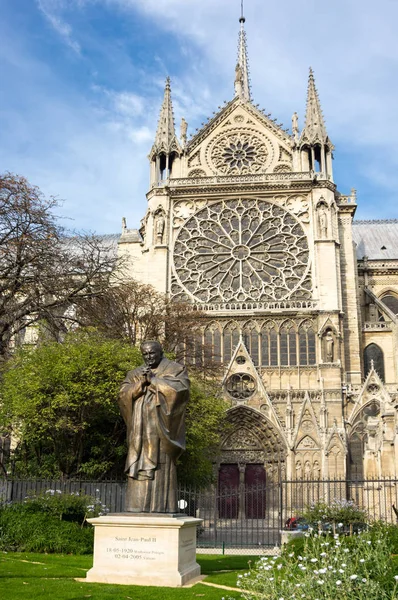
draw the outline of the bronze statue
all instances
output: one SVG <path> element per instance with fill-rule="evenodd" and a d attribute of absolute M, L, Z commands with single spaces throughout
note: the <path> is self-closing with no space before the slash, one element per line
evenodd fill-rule
<path fill-rule="evenodd" d="M 142 513 L 177 513 L 177 490 L 176 461 L 185 449 L 185 410 L 189 397 L 189 379 L 185 367 L 164 357 L 162 347 L 158 341 L 146 341 L 140 346 L 145 365 L 128 372 L 126 378 L 121 387 L 118 401 L 122 415 L 127 427 L 128 453 L 125 468 L 128 478 L 125 507 L 126 512 Z"/>

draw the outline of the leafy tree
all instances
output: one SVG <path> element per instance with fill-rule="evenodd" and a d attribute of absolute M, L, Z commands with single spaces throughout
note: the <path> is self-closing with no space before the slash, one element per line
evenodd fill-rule
<path fill-rule="evenodd" d="M 62 327 L 65 310 L 85 298 L 96 296 L 109 287 L 109 281 L 119 262 L 111 247 L 104 244 L 102 239 L 93 235 L 68 234 L 59 224 L 53 212 L 58 203 L 54 198 L 46 199 L 37 187 L 32 186 L 25 178 L 10 174 L 0 175 L 0 360 L 8 355 L 13 338 L 33 323 L 45 322 L 52 327 Z"/>
<path fill-rule="evenodd" d="M 125 430 L 115 399 L 121 382 L 127 371 L 141 363 L 141 357 L 138 349 L 122 344 L 116 340 L 106 340 L 94 332 L 69 333 L 62 344 L 56 342 L 46 343 L 34 348 L 21 348 L 9 362 L 3 377 L 1 419 L 3 426 L 12 423 L 13 434 L 19 442 L 15 453 L 17 473 L 21 475 L 62 476 L 70 477 L 79 474 L 96 477 L 110 471 L 115 463 L 122 467 L 125 450 Z"/>
<path fill-rule="evenodd" d="M 186 433 L 187 451 L 182 455 L 178 469 L 178 475 L 179 481 L 193 487 L 202 488 L 211 483 L 214 476 L 213 465 L 220 451 L 221 434 L 225 433 L 228 427 L 225 417 L 227 408 L 226 402 L 217 395 L 216 385 L 197 380 L 191 378 L 190 401 L 187 408 L 186 421 L 187 429 Z"/>
<path fill-rule="evenodd" d="M 23 475 L 58 476 L 72 477 L 79 474 L 94 478 L 108 474 L 122 475 L 126 453 L 125 428 L 116 400 L 119 387 L 127 371 L 142 363 L 140 350 L 119 340 L 107 339 L 94 330 L 83 330 L 67 334 L 63 343 L 52 342 L 44 343 L 34 348 L 22 348 L 7 362 L 1 389 L 0 426 L 12 425 L 12 431 L 18 444 L 14 454 L 16 474 Z M 192 384 L 191 398 L 187 411 L 187 451 L 183 454 L 179 468 L 180 479 L 192 485 L 203 486 L 212 479 L 212 462 L 217 452 L 220 430 L 226 408 L 225 403 L 214 395 L 214 390 L 194 380 Z"/>

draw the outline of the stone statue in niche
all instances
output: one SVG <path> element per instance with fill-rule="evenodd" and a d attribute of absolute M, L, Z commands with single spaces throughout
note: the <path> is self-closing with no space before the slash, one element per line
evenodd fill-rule
<path fill-rule="evenodd" d="M 330 363 L 334 362 L 335 358 L 335 342 L 333 333 L 329 328 L 325 333 L 323 337 L 323 361 Z"/>
<path fill-rule="evenodd" d="M 189 380 L 185 367 L 164 357 L 161 345 L 156 341 L 146 341 L 140 346 L 145 365 L 128 372 L 119 392 L 118 403 L 127 428 L 128 452 L 125 467 L 128 479 L 125 501 L 125 511 L 135 513 L 177 513 L 177 484 L 176 461 L 185 449 L 185 410 L 189 397 Z"/>
<path fill-rule="evenodd" d="M 318 205 L 317 213 L 318 211 L 318 228 L 319 234 L 322 239 L 326 239 L 328 236 L 328 214 L 324 203 L 323 202 Z"/>
<path fill-rule="evenodd" d="M 165 227 L 165 218 L 164 213 L 162 209 L 159 209 L 155 214 L 155 225 L 154 223 L 155 228 L 156 244 L 162 244 L 163 242 Z"/>

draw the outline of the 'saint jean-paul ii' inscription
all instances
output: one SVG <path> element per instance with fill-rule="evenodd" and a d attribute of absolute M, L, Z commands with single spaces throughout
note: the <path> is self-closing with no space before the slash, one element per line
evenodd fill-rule
<path fill-rule="evenodd" d="M 164 555 L 165 551 L 158 551 L 151 547 L 152 544 L 156 544 L 158 538 L 154 537 L 121 537 L 115 536 L 115 544 L 111 547 L 106 548 L 107 557 L 108 556 L 117 560 L 136 560 L 155 561 L 160 556 Z M 135 548 L 133 544 L 140 544 L 140 548 Z"/>

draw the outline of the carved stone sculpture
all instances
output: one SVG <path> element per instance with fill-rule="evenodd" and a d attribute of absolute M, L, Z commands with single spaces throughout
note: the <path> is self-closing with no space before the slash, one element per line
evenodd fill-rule
<path fill-rule="evenodd" d="M 325 208 L 325 205 L 323 203 L 319 205 L 318 210 L 318 221 L 319 231 L 320 237 L 325 240 L 328 236 L 328 217 L 327 212 Z"/>
<path fill-rule="evenodd" d="M 128 478 L 125 505 L 126 512 L 143 513 L 177 513 L 177 488 L 176 461 L 185 449 L 185 410 L 189 397 L 189 380 L 186 370 L 183 366 L 164 357 L 161 345 L 155 341 L 146 341 L 140 346 L 145 365 L 128 372 L 126 378 L 121 387 L 118 400 L 121 412 L 127 428 L 128 453 L 125 468 Z"/>
<path fill-rule="evenodd" d="M 162 210 L 159 210 L 156 215 L 155 224 L 156 242 L 157 244 L 161 244 L 163 243 L 163 239 L 165 227 L 165 219 L 164 214 Z"/>
<path fill-rule="evenodd" d="M 187 122 L 183 117 L 181 121 L 180 132 L 180 137 L 182 145 L 185 146 L 187 142 L 187 134 L 188 124 Z"/>
<path fill-rule="evenodd" d="M 334 362 L 334 337 L 332 332 L 329 328 L 326 332 L 323 339 L 324 353 L 324 362 L 326 362 L 330 363 Z"/>

